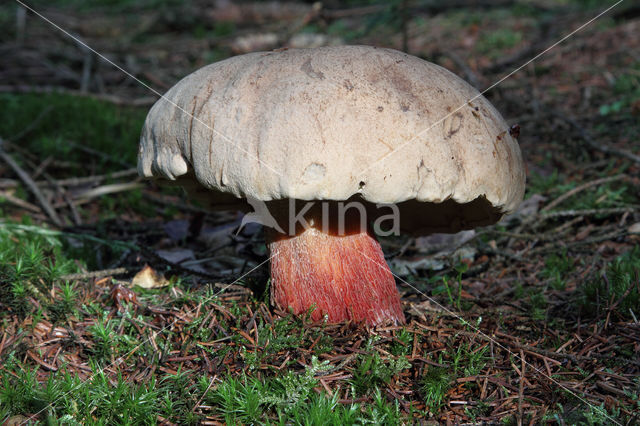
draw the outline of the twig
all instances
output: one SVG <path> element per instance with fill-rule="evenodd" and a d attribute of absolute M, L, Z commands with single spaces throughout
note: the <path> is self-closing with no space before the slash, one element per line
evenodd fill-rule
<path fill-rule="evenodd" d="M 576 194 L 580 192 L 593 186 L 596 186 L 628 178 L 628 176 L 623 174 L 607 177 L 588 182 L 573 189 L 560 196 L 544 207 L 539 211 L 543 212 L 549 210 L 558 205 L 567 199 Z"/>
<path fill-rule="evenodd" d="M 489 229 L 488 233 L 506 236 L 508 237 L 520 239 L 526 239 L 546 241 L 552 241 L 558 239 L 558 233 L 543 233 L 537 234 L 502 231 L 495 229 Z"/>
<path fill-rule="evenodd" d="M 131 272 L 129 269 L 121 267 L 122 268 L 107 269 L 103 270 L 93 271 L 82 273 L 69 274 L 60 276 L 60 280 L 80 280 L 94 278 L 100 278 L 115 275 L 122 275 Z"/>
<path fill-rule="evenodd" d="M 62 186 L 58 184 L 56 180 L 46 172 L 42 172 L 43 176 L 48 183 L 53 186 L 58 193 L 63 199 L 69 208 L 72 216 L 72 220 L 75 225 L 82 225 L 82 220 L 79 213 L 68 192 Z"/>
<path fill-rule="evenodd" d="M 576 120 L 555 110 L 554 115 L 574 127 L 579 133 L 582 138 L 589 146 L 606 154 L 614 154 L 631 160 L 637 163 L 640 163 L 640 156 L 627 151 L 607 144 L 602 141 L 596 141 L 587 130 L 582 127 Z"/>
<path fill-rule="evenodd" d="M 217 377 L 218 376 L 214 376 L 211 380 L 208 386 L 197 402 L 194 406 L 191 411 L 194 412 L 200 405 L 202 401 L 213 385 Z"/>
<path fill-rule="evenodd" d="M 611 232 L 580 241 L 572 242 L 568 243 L 566 247 L 571 247 L 601 242 L 602 241 L 612 240 L 627 234 L 628 231 L 625 228 L 620 230 L 615 230 Z"/>
<path fill-rule="evenodd" d="M 616 214 L 631 213 L 637 210 L 632 207 L 622 207 L 618 208 L 593 209 L 556 211 L 557 212 L 547 212 L 538 215 L 543 219 L 550 218 L 559 217 L 582 216 L 607 215 Z"/>
<path fill-rule="evenodd" d="M 596 384 L 604 390 L 615 394 L 624 397 L 628 396 L 624 391 L 616 388 L 603 381 L 597 381 Z"/>
<path fill-rule="evenodd" d="M 0 192 L 0 198 L 3 198 L 10 203 L 35 213 L 41 213 L 42 210 L 37 206 L 22 199 L 18 197 L 15 197 L 9 193 L 5 192 Z"/>
<path fill-rule="evenodd" d="M 68 192 L 61 187 L 62 186 L 57 185 L 56 188 L 62 196 L 64 200 L 68 205 L 71 212 L 72 218 L 74 225 L 78 226 L 82 225 L 82 219 L 75 205 L 69 196 Z"/>
<path fill-rule="evenodd" d="M 78 186 L 96 183 L 98 183 L 106 179 L 113 179 L 132 176 L 137 175 L 137 168 L 130 168 L 125 170 L 124 170 L 107 174 L 83 177 L 77 177 L 59 180 L 56 180 L 54 183 L 62 186 Z M 52 183 L 48 181 L 39 181 L 35 182 L 40 186 L 52 185 Z"/>
<path fill-rule="evenodd" d="M 523 345 L 512 341 L 506 344 L 508 344 L 520 349 L 546 356 L 552 359 L 556 357 L 567 359 L 577 364 L 580 361 L 593 361 L 597 359 L 605 359 L 613 361 L 622 361 L 622 359 L 603 354 L 597 354 L 593 353 L 589 356 L 581 355 L 575 355 L 567 353 L 560 353 L 553 351 L 538 348 L 531 346 Z M 640 366 L 640 361 L 636 361 L 631 359 L 624 359 L 624 362 L 630 362 L 636 365 Z"/>
<path fill-rule="evenodd" d="M 41 162 L 33 172 L 32 180 L 33 179 L 37 179 L 53 161 L 53 156 L 48 156 L 45 160 Z"/>
<path fill-rule="evenodd" d="M 0 139 L 0 156 L 15 172 L 26 185 L 33 193 L 44 210 L 56 226 L 60 227 L 64 226 L 59 217 L 46 198 L 32 179 L 13 159 L 13 158 L 2 149 L 2 139 Z"/>
<path fill-rule="evenodd" d="M 491 254 L 499 256 L 503 256 L 510 259 L 515 260 L 519 262 L 523 262 L 526 260 L 525 259 L 518 255 L 510 252 L 506 250 L 496 250 L 487 245 L 481 245 L 483 246 L 478 248 L 482 252 Z"/>
<path fill-rule="evenodd" d="M 126 183 L 103 185 L 86 191 L 79 194 L 74 197 L 77 199 L 89 199 L 99 197 L 108 194 L 127 191 L 138 189 L 144 187 L 144 184 L 139 182 L 130 182 Z"/>
<path fill-rule="evenodd" d="M 538 247 L 531 250 L 526 254 L 529 256 L 536 255 L 545 252 L 555 250 L 556 247 L 560 246 L 563 248 L 571 248 L 600 242 L 610 240 L 624 236 L 629 232 L 625 229 L 620 229 L 607 233 L 587 239 L 569 242 L 555 241 L 544 246 Z"/>

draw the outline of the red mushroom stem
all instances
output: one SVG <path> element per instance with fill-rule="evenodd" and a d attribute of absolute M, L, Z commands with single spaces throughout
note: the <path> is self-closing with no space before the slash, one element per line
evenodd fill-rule
<path fill-rule="evenodd" d="M 405 320 L 394 278 L 386 262 L 380 245 L 371 231 L 359 229 L 360 220 L 347 217 L 346 230 L 341 236 L 333 228 L 327 231 L 317 225 L 301 230 L 294 236 L 283 235 L 270 229 L 266 233 L 267 242 L 272 255 L 271 264 L 271 301 L 280 309 L 291 310 L 296 314 L 302 314 L 314 307 L 311 318 L 318 321 L 327 315 L 329 322 L 364 322 L 371 326 L 384 323 L 403 324 Z"/>

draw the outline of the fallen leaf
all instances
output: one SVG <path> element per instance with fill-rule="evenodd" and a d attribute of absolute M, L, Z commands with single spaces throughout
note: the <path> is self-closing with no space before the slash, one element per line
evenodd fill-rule
<path fill-rule="evenodd" d="M 131 286 L 138 286 L 144 288 L 158 288 L 167 286 L 170 283 L 162 275 L 157 273 L 154 269 L 147 265 L 134 276 L 131 282 Z"/>
<path fill-rule="evenodd" d="M 633 224 L 628 228 L 628 232 L 632 234 L 640 234 L 640 222 L 638 222 Z"/>
<path fill-rule="evenodd" d="M 132 303 L 138 305 L 137 297 L 135 293 L 131 289 L 127 288 L 120 284 L 116 284 L 110 291 L 110 295 L 116 306 L 119 311 L 122 307 L 122 302 L 124 301 Z"/>

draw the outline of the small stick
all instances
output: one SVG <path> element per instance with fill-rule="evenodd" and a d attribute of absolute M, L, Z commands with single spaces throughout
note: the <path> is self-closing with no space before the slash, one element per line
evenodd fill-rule
<path fill-rule="evenodd" d="M 40 213 L 42 212 L 41 208 L 18 197 L 16 197 L 7 192 L 0 192 L 0 198 L 3 198 L 10 203 L 35 213 Z"/>
<path fill-rule="evenodd" d="M 562 211 L 542 213 L 538 215 L 543 219 L 558 217 L 579 216 L 590 216 L 602 214 L 606 215 L 615 214 L 631 213 L 635 211 L 633 207 L 622 207 L 618 208 L 593 209 L 575 210 L 566 210 Z"/>
<path fill-rule="evenodd" d="M 33 193 L 42 207 L 55 225 L 59 227 L 63 226 L 62 222 L 56 212 L 30 176 L 2 149 L 2 139 L 0 139 L 0 157 L 10 166 Z"/>
<path fill-rule="evenodd" d="M 43 176 L 46 180 L 48 182 L 53 185 L 58 193 L 64 200 L 69 207 L 72 215 L 72 220 L 75 225 L 80 225 L 82 222 L 80 215 L 76 207 L 72 201 L 68 193 L 62 186 L 57 183 L 55 179 L 45 172 L 42 172 Z"/>
<path fill-rule="evenodd" d="M 564 201 L 574 195 L 580 192 L 593 186 L 596 186 L 628 178 L 629 177 L 621 173 L 620 175 L 612 176 L 607 177 L 588 182 L 573 189 L 560 196 L 544 207 L 539 211 L 543 212 L 551 209 Z"/>
<path fill-rule="evenodd" d="M 72 218 L 74 225 L 78 226 L 82 225 L 82 219 L 75 205 L 69 196 L 69 194 L 62 187 L 58 185 L 57 188 L 68 205 L 72 214 Z"/>
<path fill-rule="evenodd" d="M 93 271 L 82 273 L 69 274 L 60 276 L 60 280 L 79 280 L 93 278 L 100 278 L 115 275 L 120 275 L 128 273 L 129 269 L 122 267 L 121 268 L 107 269 L 103 270 Z"/>
<path fill-rule="evenodd" d="M 41 162 L 33 172 L 32 180 L 33 179 L 37 179 L 53 161 L 53 156 L 48 156 L 45 160 Z"/>
<path fill-rule="evenodd" d="M 217 377 L 217 375 L 215 375 L 211 380 L 208 386 L 205 391 L 197 402 L 192 409 L 192 412 L 196 412 L 195 411 L 200 405 L 200 404 L 213 385 Z"/>
<path fill-rule="evenodd" d="M 107 194 L 120 192 L 138 189 L 144 187 L 144 184 L 135 181 L 126 183 L 112 184 L 103 185 L 89 190 L 79 194 L 74 197 L 77 199 L 89 199 L 99 197 Z"/>
<path fill-rule="evenodd" d="M 557 111 L 553 114 L 572 126 L 578 131 L 583 139 L 589 146 L 606 154 L 614 154 L 631 160 L 637 163 L 640 163 L 640 156 L 630 152 L 609 145 L 603 142 L 597 142 L 576 120 L 569 116 L 565 116 Z"/>
<path fill-rule="evenodd" d="M 77 177 L 65 179 L 58 180 L 53 183 L 46 181 L 41 181 L 35 182 L 40 186 L 55 185 L 56 184 L 62 186 L 78 186 L 95 183 L 99 182 L 108 178 L 112 178 L 112 179 L 137 175 L 137 168 L 131 168 L 124 170 L 120 171 L 102 175 L 89 176 L 85 177 Z"/>

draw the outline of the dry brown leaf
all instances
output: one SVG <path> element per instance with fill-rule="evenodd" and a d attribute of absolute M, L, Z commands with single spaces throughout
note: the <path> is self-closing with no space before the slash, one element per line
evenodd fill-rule
<path fill-rule="evenodd" d="M 116 284 L 111 290 L 110 295 L 116 306 L 119 311 L 122 307 L 122 301 L 124 301 L 135 304 L 135 305 L 139 305 L 135 292 L 125 287 L 120 284 Z"/>
<path fill-rule="evenodd" d="M 154 269 L 147 265 L 134 276 L 131 282 L 131 286 L 138 286 L 144 288 L 158 288 L 167 286 L 169 282 L 162 274 L 158 274 Z"/>

